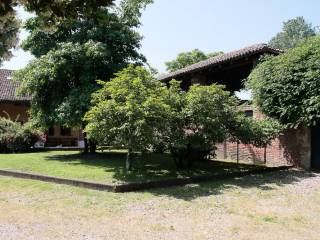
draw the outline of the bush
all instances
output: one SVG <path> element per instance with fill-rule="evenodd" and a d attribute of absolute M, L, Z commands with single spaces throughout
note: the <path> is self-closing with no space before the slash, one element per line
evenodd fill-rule
<path fill-rule="evenodd" d="M 270 144 L 272 140 L 278 136 L 280 132 L 284 130 L 284 126 L 277 121 L 269 118 L 260 120 L 249 118 L 244 115 L 245 114 L 240 113 L 237 117 L 229 122 L 228 128 L 231 136 L 229 140 L 236 142 L 241 142 L 245 144 L 251 144 L 258 148 L 265 147 Z"/>
<path fill-rule="evenodd" d="M 0 118 L 0 153 L 17 152 L 25 152 L 29 150 L 37 141 L 41 140 L 41 135 L 39 131 L 35 130 L 28 124 L 22 125 L 20 123 L 9 120 L 4 118 Z"/>
<path fill-rule="evenodd" d="M 209 86 L 200 86 L 196 85 L 191 87 L 188 92 L 182 92 L 177 81 L 172 81 L 169 91 L 169 104 L 171 107 L 171 113 L 170 120 L 167 120 L 167 126 L 163 134 L 167 142 L 168 149 L 176 160 L 178 167 L 190 167 L 194 161 L 204 160 L 215 156 L 216 144 L 227 139 L 248 144 L 252 144 L 257 147 L 263 147 L 270 144 L 271 140 L 277 136 L 281 130 L 281 126 L 277 121 L 269 119 L 257 120 L 245 117 L 243 113 L 239 111 L 239 101 L 220 85 L 213 84 Z"/>
<path fill-rule="evenodd" d="M 184 92 L 179 88 L 179 83 L 175 81 L 171 81 L 169 100 L 172 110 L 172 115 L 165 132 L 169 150 L 175 158 L 177 163 L 178 167 L 190 167 L 194 161 L 203 160 L 214 154 L 215 148 L 215 144 L 224 140 L 229 136 L 227 126 L 228 121 L 235 118 L 238 105 L 238 101 L 235 97 L 231 96 L 229 92 L 225 91 L 223 86 L 214 84 L 209 86 L 191 86 L 188 92 Z"/>
<path fill-rule="evenodd" d="M 169 151 L 176 161 L 178 167 L 190 167 L 194 161 L 202 160 L 214 155 L 216 144 L 230 138 L 257 145 L 266 143 L 275 135 L 269 131 L 272 127 L 267 120 L 260 122 L 246 120 L 239 111 L 239 101 L 227 91 L 225 91 L 224 86 L 214 84 L 209 86 L 192 86 L 188 92 L 181 91 L 179 82 L 172 80 L 169 87 L 155 79 L 151 73 L 142 67 L 130 66 L 115 75 L 117 76 L 109 82 L 100 83 L 104 86 L 93 95 L 93 106 L 84 119 L 88 123 L 85 130 L 88 134 L 89 139 L 95 140 L 102 144 L 106 144 L 114 146 L 125 146 L 128 150 L 126 168 L 130 169 L 132 165 L 132 156 L 134 152 L 154 151 L 159 152 Z"/>
<path fill-rule="evenodd" d="M 99 82 L 104 86 L 93 95 L 93 101 L 94 105 L 84 118 L 88 123 L 85 129 L 90 140 L 94 140 L 101 144 L 111 145 L 115 147 L 126 147 L 128 150 L 126 165 L 126 169 L 130 170 L 132 166 L 132 157 L 136 151 L 140 151 L 144 152 L 152 149 L 154 143 L 158 142 L 159 134 L 165 126 L 167 114 L 171 107 L 165 102 L 168 89 L 160 82 L 146 69 L 142 67 L 130 65 L 130 66 L 116 74 L 116 77 L 109 82 Z M 157 151 L 161 151 L 160 147 Z"/>

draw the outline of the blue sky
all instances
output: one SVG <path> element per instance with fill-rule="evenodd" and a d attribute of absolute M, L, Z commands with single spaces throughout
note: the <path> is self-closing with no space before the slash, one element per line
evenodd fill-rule
<path fill-rule="evenodd" d="M 281 30 L 282 22 L 297 16 L 304 16 L 306 20 L 316 26 L 320 24 L 320 17 L 319 13 L 320 5 L 320 1 L 316 0 L 155 0 L 153 5 L 148 6 L 142 17 L 143 26 L 139 30 L 144 37 L 142 44 L 141 52 L 146 56 L 150 64 L 161 72 L 165 72 L 165 67 L 164 62 L 175 58 L 178 53 L 198 48 L 206 52 L 219 51 L 227 52 L 253 44 L 257 43 L 266 42 L 278 32 Z M 4 63 L 3 68 L 14 69 L 18 69 L 24 67 L 31 58 L 29 54 L 19 50 L 15 52 L 15 57 L 8 62 Z M 19 10 L 20 16 L 25 19 L 26 14 Z M 26 32 L 22 32 L 22 39 L 26 36 Z"/>

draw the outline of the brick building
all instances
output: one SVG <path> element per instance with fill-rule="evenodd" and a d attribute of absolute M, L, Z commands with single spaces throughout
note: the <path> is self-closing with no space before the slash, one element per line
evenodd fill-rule
<path fill-rule="evenodd" d="M 13 70 L 8 70 L 0 69 L 0 117 L 10 118 L 12 120 L 20 122 L 23 124 L 27 122 L 29 118 L 28 114 L 28 110 L 30 107 L 31 98 L 27 96 L 17 96 L 17 90 L 19 86 L 19 83 L 12 80 Z M 58 146 L 83 146 L 83 140 L 82 131 L 78 128 L 71 129 L 58 126 L 50 128 L 47 132 L 47 140 L 46 145 L 51 147 Z"/>
<path fill-rule="evenodd" d="M 281 54 L 281 51 L 270 47 L 265 44 L 257 44 L 245 48 L 227 53 L 208 59 L 171 73 L 159 77 L 159 80 L 167 83 L 172 79 L 180 80 L 182 89 L 187 90 L 193 84 L 209 85 L 215 83 L 225 85 L 227 90 L 234 93 L 244 88 L 243 82 L 249 75 L 252 70 L 257 64 L 262 56 L 266 54 L 276 55 Z M 293 165 L 302 167 L 307 169 L 311 167 L 318 167 L 320 162 L 320 156 L 316 153 L 320 147 L 320 141 L 314 140 L 317 132 L 307 128 L 298 130 L 289 129 L 283 132 L 278 138 L 273 140 L 272 144 L 265 148 L 256 148 L 251 145 L 239 144 L 228 141 L 217 145 L 217 158 L 226 159 L 238 159 L 241 161 L 256 163 L 266 163 L 272 165 Z M 261 113 L 257 109 L 250 105 L 246 105 L 243 109 L 247 116 L 258 119 L 263 117 Z"/>

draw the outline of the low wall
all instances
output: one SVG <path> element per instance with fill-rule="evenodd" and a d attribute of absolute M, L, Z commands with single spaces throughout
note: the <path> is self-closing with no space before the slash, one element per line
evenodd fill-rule
<path fill-rule="evenodd" d="M 290 167 L 284 166 L 280 167 L 268 167 L 252 169 L 247 171 L 231 172 L 209 175 L 198 176 L 182 178 L 176 178 L 151 181 L 139 182 L 134 183 L 114 184 L 107 184 L 85 181 L 81 180 L 69 179 L 43 175 L 27 173 L 17 171 L 5 170 L 0 169 L 0 175 L 3 176 L 27 179 L 37 180 L 45 182 L 68 185 L 90 189 L 102 191 L 119 192 L 128 192 L 144 190 L 148 189 L 169 187 L 178 186 L 183 186 L 188 184 L 209 181 L 228 179 L 239 177 L 243 177 L 248 175 L 265 173 L 290 169 Z"/>
<path fill-rule="evenodd" d="M 309 170 L 311 161 L 311 132 L 309 128 L 302 128 L 300 129 L 289 129 L 283 132 L 277 139 L 273 140 L 271 144 L 265 148 L 257 148 L 251 145 L 242 144 L 238 144 L 233 142 L 225 142 L 217 145 L 217 152 L 216 150 L 217 159 L 227 159 L 238 160 L 241 162 L 258 164 L 261 163 L 265 163 L 268 165 L 276 166 L 287 165 L 291 165 L 304 168 Z"/>

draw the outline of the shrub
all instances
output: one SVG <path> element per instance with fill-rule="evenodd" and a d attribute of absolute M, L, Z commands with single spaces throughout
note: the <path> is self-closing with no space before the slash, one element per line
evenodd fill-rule
<path fill-rule="evenodd" d="M 4 118 L 0 118 L 0 152 L 4 153 L 13 152 L 25 152 L 29 150 L 37 141 L 41 140 L 41 135 L 39 131 L 35 130 L 28 124 L 22 125 L 20 123 L 9 120 Z"/>
<path fill-rule="evenodd" d="M 167 92 L 167 88 L 154 78 L 150 72 L 144 68 L 131 65 L 127 68 L 116 74 L 116 76 L 111 82 L 99 82 L 103 85 L 102 89 L 97 91 L 93 96 L 94 107 L 87 113 L 85 119 L 88 123 L 85 130 L 88 134 L 88 138 L 96 141 L 101 144 L 111 145 L 116 147 L 123 146 L 128 149 L 126 165 L 127 170 L 130 170 L 132 166 L 132 156 L 135 151 L 145 151 L 152 149 L 152 145 L 156 142 L 165 125 L 167 113 L 170 107 L 165 101 Z"/>
<path fill-rule="evenodd" d="M 176 161 L 178 167 L 190 167 L 195 160 L 202 160 L 214 154 L 216 144 L 229 138 L 257 145 L 266 143 L 275 135 L 270 131 L 269 121 L 257 122 L 245 119 L 238 110 L 239 104 L 238 100 L 228 92 L 224 90 L 224 86 L 214 84 L 209 86 L 192 86 L 188 92 L 181 91 L 179 82 L 172 80 L 169 88 L 154 78 L 151 73 L 142 67 L 130 66 L 116 74 L 116 78 L 107 83 L 100 83 L 104 86 L 93 95 L 93 107 L 86 115 L 85 119 L 88 123 L 85 130 L 89 138 L 108 145 L 126 147 L 128 151 L 126 168 L 131 169 L 132 154 L 136 151 L 155 151 L 159 152 L 170 151 Z"/>
<path fill-rule="evenodd" d="M 258 120 L 246 117 L 245 115 L 240 113 L 235 119 L 231 119 L 228 127 L 230 134 L 230 140 L 237 142 L 241 142 L 245 144 L 251 144 L 257 147 L 265 147 L 270 144 L 273 139 L 278 136 L 281 131 L 284 130 L 284 126 L 277 121 L 273 119 L 268 118 L 266 119 Z"/>
<path fill-rule="evenodd" d="M 235 117 L 238 104 L 237 98 L 230 96 L 229 92 L 225 91 L 223 86 L 214 84 L 209 86 L 192 86 L 188 92 L 181 91 L 177 82 L 172 80 L 170 90 L 170 104 L 172 107 L 171 121 L 168 125 L 164 134 L 167 136 L 169 149 L 177 161 L 178 167 L 182 167 L 191 166 L 194 161 L 204 159 L 214 152 L 216 143 L 221 142 L 228 137 L 228 133 L 227 122 Z"/>
<path fill-rule="evenodd" d="M 188 92 L 183 92 L 179 86 L 179 82 L 173 80 L 170 84 L 168 99 L 168 104 L 171 108 L 169 117 L 167 120 L 167 125 L 162 134 L 163 141 L 160 143 L 167 142 L 167 148 L 176 160 L 178 167 L 190 167 L 194 161 L 202 160 L 215 156 L 216 144 L 227 139 L 248 144 L 252 144 L 257 147 L 263 147 L 270 144 L 271 140 L 277 136 L 282 129 L 281 125 L 276 121 L 271 119 L 255 120 L 247 117 L 240 111 L 238 99 L 225 90 L 223 86 L 214 84 L 209 86 L 203 86 L 195 85 L 190 88 Z"/>

